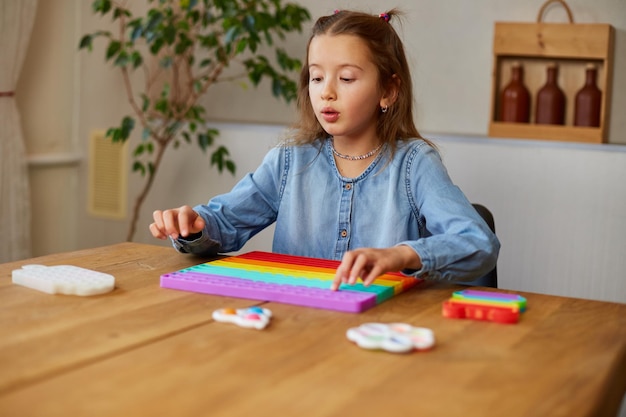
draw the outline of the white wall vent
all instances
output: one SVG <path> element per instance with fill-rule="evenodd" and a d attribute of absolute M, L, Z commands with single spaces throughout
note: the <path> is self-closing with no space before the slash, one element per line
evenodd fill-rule
<path fill-rule="evenodd" d="M 128 175 L 127 160 L 127 144 L 118 142 L 114 143 L 109 139 L 104 137 L 106 132 L 101 130 L 90 133 L 88 200 L 88 212 L 93 216 L 116 219 L 125 219 L 127 209 L 127 179 Z"/>

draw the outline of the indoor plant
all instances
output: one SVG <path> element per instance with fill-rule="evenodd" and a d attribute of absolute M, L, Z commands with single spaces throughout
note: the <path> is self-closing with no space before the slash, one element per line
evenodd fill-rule
<path fill-rule="evenodd" d="M 91 51 L 94 38 L 104 38 L 107 42 L 105 56 L 122 73 L 125 87 L 133 114 L 123 117 L 120 126 L 107 129 L 106 138 L 115 142 L 124 142 L 129 139 L 137 121 L 142 129 L 141 140 L 134 150 L 132 170 L 144 176 L 145 182 L 135 201 L 127 239 L 132 240 L 142 204 L 150 190 L 166 149 L 179 146 L 181 142 L 196 143 L 204 151 L 212 148 L 210 162 L 221 172 L 225 169 L 234 174 L 235 166 L 225 146 L 213 146 L 213 140 L 219 132 L 208 125 L 204 108 L 199 100 L 215 82 L 236 78 L 249 79 L 255 87 L 265 78 L 270 79 L 272 94 L 289 102 L 296 97 L 296 84 L 289 76 L 289 72 L 298 71 L 302 63 L 274 44 L 276 38 L 283 39 L 287 32 L 301 31 L 303 23 L 310 19 L 309 11 L 297 5 L 276 0 L 149 0 L 145 15 L 136 17 L 126 3 L 107 0 L 96 0 L 91 4 L 95 14 L 110 15 L 119 28 L 115 31 L 100 30 L 82 36 L 80 47 Z M 131 72 L 142 68 L 144 82 L 141 88 L 131 81 Z M 240 66 L 241 74 L 225 76 L 223 70 L 235 64 Z M 275 52 L 275 59 L 270 59 L 260 52 L 260 47 Z"/>

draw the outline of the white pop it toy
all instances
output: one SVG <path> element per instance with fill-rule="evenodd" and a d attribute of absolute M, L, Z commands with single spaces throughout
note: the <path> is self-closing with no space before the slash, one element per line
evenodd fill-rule
<path fill-rule="evenodd" d="M 272 314 L 270 310 L 256 306 L 242 309 L 225 308 L 214 311 L 212 315 L 213 319 L 220 322 L 233 323 L 241 327 L 252 328 L 260 330 L 266 327 L 269 323 Z"/>
<path fill-rule="evenodd" d="M 420 327 L 415 327 L 405 323 L 392 323 L 388 324 L 380 323 L 366 323 L 359 326 L 348 329 L 346 336 L 351 341 L 355 343 L 360 347 L 366 349 L 381 349 L 390 352 L 398 353 L 409 352 L 415 350 L 427 350 L 433 347 L 435 343 L 434 333 L 431 329 Z"/>
<path fill-rule="evenodd" d="M 115 287 L 115 278 L 111 275 L 79 267 L 68 265 L 51 266 L 37 265 L 25 265 L 20 269 L 12 270 L 12 283 L 31 288 L 39 291 L 51 294 L 63 294 L 85 296 L 100 294 L 110 292 Z"/>

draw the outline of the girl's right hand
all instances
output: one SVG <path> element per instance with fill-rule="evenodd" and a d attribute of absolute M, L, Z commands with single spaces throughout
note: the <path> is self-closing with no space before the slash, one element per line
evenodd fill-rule
<path fill-rule="evenodd" d="M 161 211 L 157 210 L 153 212 L 153 216 L 154 222 L 150 224 L 149 229 L 154 237 L 163 240 L 169 237 L 176 239 L 181 236 L 184 238 L 192 234 L 201 232 L 205 225 L 203 218 L 189 206 L 185 205 L 178 208 Z"/>

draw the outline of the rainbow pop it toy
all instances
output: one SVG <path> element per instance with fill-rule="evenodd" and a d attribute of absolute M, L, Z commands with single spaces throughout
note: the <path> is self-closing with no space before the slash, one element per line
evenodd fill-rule
<path fill-rule="evenodd" d="M 442 306 L 442 313 L 445 318 L 463 318 L 509 324 L 513 324 L 519 322 L 520 314 L 526 310 L 527 300 L 523 297 L 516 294 L 511 294 L 492 291 L 484 291 L 468 289 L 454 292 L 451 298 L 445 301 Z"/>
<path fill-rule="evenodd" d="M 361 312 L 373 307 L 414 286 L 422 280 L 397 273 L 388 273 L 380 277 L 368 288 L 361 284 L 351 285 L 342 284 L 337 292 L 329 289 L 336 269 L 341 262 L 321 259 L 256 251 L 240 255 L 227 257 L 197 265 L 161 276 L 161 287 L 165 288 L 265 301 L 270 301 L 347 312 Z"/>

